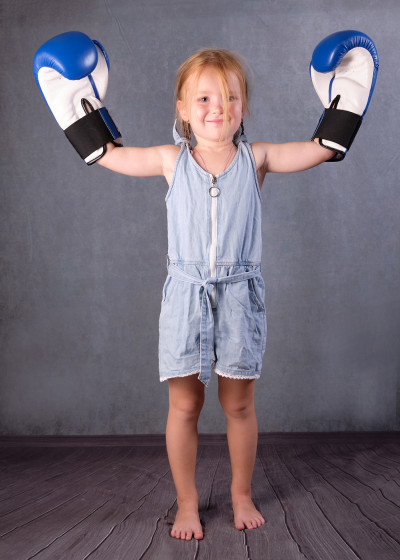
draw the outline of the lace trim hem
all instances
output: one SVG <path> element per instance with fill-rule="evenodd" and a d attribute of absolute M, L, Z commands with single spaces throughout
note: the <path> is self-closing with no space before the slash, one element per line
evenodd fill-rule
<path fill-rule="evenodd" d="M 219 375 L 223 377 L 234 379 L 258 379 L 260 378 L 260 374 L 248 375 L 241 375 L 229 374 L 220 370 L 216 368 L 213 370 Z M 186 377 L 192 375 L 200 373 L 199 370 L 196 370 L 191 372 L 167 377 L 160 377 L 160 382 L 170 379 Z"/>
<path fill-rule="evenodd" d="M 258 379 L 260 378 L 260 374 L 248 375 L 241 375 L 229 374 L 220 370 L 216 368 L 215 369 L 215 373 L 223 377 L 234 379 Z"/>

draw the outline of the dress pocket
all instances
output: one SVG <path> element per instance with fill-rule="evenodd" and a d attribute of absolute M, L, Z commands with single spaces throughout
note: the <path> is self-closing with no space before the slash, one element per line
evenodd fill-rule
<path fill-rule="evenodd" d="M 250 309 L 250 297 L 249 280 L 243 281 L 237 282 L 227 283 L 227 289 L 232 299 L 242 308 L 248 313 Z"/>
<path fill-rule="evenodd" d="M 241 337 L 252 341 L 247 346 L 252 348 L 256 356 L 259 351 L 262 355 L 265 351 L 266 346 L 267 324 L 265 306 L 264 302 L 265 292 L 264 282 L 262 277 L 258 276 L 242 282 L 228 283 L 227 288 L 230 296 L 233 315 L 231 321 L 240 323 Z"/>
<path fill-rule="evenodd" d="M 264 282 L 261 276 L 251 278 L 246 281 L 236 282 L 227 284 L 229 292 L 233 299 L 242 307 L 247 310 L 250 308 L 255 311 L 265 311 L 265 306 L 264 302 L 265 294 L 265 289 Z"/>
<path fill-rule="evenodd" d="M 250 295 L 258 307 L 260 311 L 265 311 L 265 287 L 263 279 L 261 276 L 256 276 L 258 277 L 251 278 L 249 284 Z"/>

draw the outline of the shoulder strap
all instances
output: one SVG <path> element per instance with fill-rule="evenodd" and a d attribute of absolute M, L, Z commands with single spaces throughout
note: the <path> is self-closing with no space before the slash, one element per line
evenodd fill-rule
<path fill-rule="evenodd" d="M 242 126 L 241 125 L 234 135 L 233 139 L 233 143 L 237 146 L 239 143 L 240 142 L 247 142 L 247 138 L 243 132 Z"/>
<path fill-rule="evenodd" d="M 189 145 L 189 141 L 187 138 L 180 134 L 177 127 L 177 120 L 175 120 L 173 128 L 173 136 L 175 144 L 181 146 L 185 145 Z"/>

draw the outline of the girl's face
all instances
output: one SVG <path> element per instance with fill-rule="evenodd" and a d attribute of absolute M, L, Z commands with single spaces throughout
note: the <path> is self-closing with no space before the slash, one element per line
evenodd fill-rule
<path fill-rule="evenodd" d="M 243 115 L 242 104 L 239 81 L 235 73 L 229 71 L 228 78 L 228 87 L 229 91 L 227 128 L 225 134 L 221 136 L 224 124 L 224 116 L 223 95 L 216 70 L 212 68 L 204 68 L 197 80 L 195 75 L 190 76 L 187 82 L 187 101 L 184 107 L 182 101 L 178 101 L 177 107 L 183 120 L 188 120 L 198 143 L 200 139 L 208 141 L 231 141 L 241 122 Z"/>

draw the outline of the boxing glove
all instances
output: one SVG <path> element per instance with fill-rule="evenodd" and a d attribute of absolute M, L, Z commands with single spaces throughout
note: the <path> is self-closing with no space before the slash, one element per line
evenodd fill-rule
<path fill-rule="evenodd" d="M 372 40 L 362 32 L 350 30 L 346 30 L 329 35 L 318 44 L 313 53 L 310 65 L 310 73 L 313 85 L 325 109 L 311 140 L 318 138 L 320 144 L 326 148 L 333 150 L 335 154 L 329 161 L 339 161 L 343 159 L 348 151 L 359 129 L 369 105 L 376 81 L 379 64 L 377 51 Z"/>
<path fill-rule="evenodd" d="M 55 36 L 40 47 L 34 56 L 33 69 L 37 83 L 53 115 L 71 143 L 82 158 L 90 165 L 99 159 L 105 154 L 107 142 L 112 142 L 116 145 L 122 145 L 118 140 L 121 136 L 103 103 L 107 87 L 109 63 L 108 56 L 99 41 L 93 41 L 84 33 L 72 31 Z"/>

